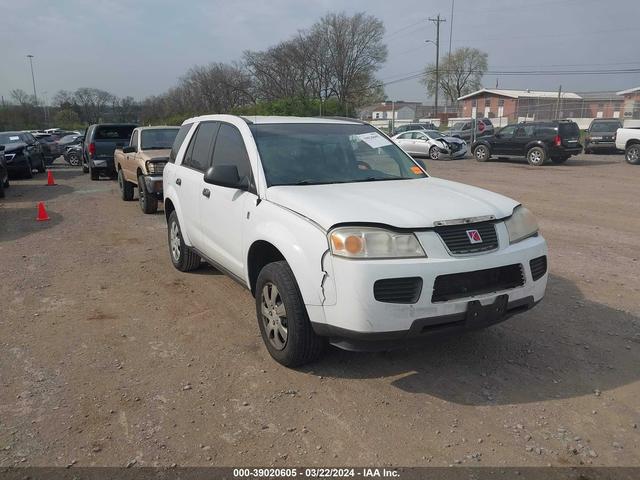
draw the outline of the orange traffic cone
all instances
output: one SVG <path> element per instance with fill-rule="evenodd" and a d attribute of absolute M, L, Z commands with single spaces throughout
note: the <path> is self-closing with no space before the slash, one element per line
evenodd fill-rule
<path fill-rule="evenodd" d="M 53 174 L 51 170 L 48 170 L 47 182 L 47 186 L 54 186 L 56 185 Z"/>
<path fill-rule="evenodd" d="M 39 202 L 38 205 L 38 210 L 37 221 L 45 221 L 50 220 L 50 219 L 46 211 L 44 204 L 44 202 Z"/>

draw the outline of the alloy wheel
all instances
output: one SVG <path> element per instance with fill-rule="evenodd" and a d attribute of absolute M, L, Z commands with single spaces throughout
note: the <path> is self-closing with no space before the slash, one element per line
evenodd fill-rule
<path fill-rule="evenodd" d="M 267 282 L 264 286 L 261 295 L 261 312 L 266 334 L 271 345 L 278 350 L 283 350 L 287 344 L 288 332 L 288 325 L 286 309 L 279 291 L 276 285 L 271 282 Z"/>
<path fill-rule="evenodd" d="M 173 258 L 175 262 L 179 262 L 181 253 L 180 250 L 181 242 L 180 229 L 177 223 L 175 222 L 171 224 L 170 235 L 170 243 L 171 253 Z"/>

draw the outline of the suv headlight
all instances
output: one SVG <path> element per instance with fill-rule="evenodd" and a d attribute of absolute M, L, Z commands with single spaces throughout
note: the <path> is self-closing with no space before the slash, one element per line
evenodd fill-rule
<path fill-rule="evenodd" d="M 333 255 L 350 258 L 405 258 L 426 257 L 425 253 L 417 239 L 413 233 L 400 233 L 373 227 L 340 227 L 330 231 L 328 237 L 331 250 Z"/>
<path fill-rule="evenodd" d="M 508 218 L 505 222 L 509 235 L 510 243 L 512 244 L 537 234 L 538 230 L 538 225 L 534 215 L 526 208 L 520 205 L 513 210 L 512 216 Z"/>

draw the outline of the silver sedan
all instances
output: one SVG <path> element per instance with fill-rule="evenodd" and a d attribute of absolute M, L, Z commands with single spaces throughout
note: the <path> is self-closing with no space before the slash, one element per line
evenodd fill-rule
<path fill-rule="evenodd" d="M 394 136 L 392 138 L 404 151 L 411 155 L 420 156 L 427 156 L 431 159 L 435 160 L 439 158 L 441 154 L 446 154 L 453 158 L 461 158 L 465 156 L 467 152 L 467 146 L 466 142 L 458 138 L 452 137 L 445 137 L 439 131 L 433 130 L 413 130 L 415 131 L 404 132 Z"/>

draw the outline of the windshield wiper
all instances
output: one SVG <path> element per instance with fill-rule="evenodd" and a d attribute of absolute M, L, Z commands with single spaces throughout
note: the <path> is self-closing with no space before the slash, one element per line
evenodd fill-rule
<path fill-rule="evenodd" d="M 162 149 L 168 149 L 172 147 L 164 146 L 151 146 L 149 147 L 142 147 L 142 150 Z"/>
<path fill-rule="evenodd" d="M 384 178 L 376 177 L 366 177 L 368 178 L 352 180 L 354 181 L 351 182 L 363 182 L 384 181 L 399 180 L 403 180 L 406 178 L 400 177 L 388 177 Z"/>

